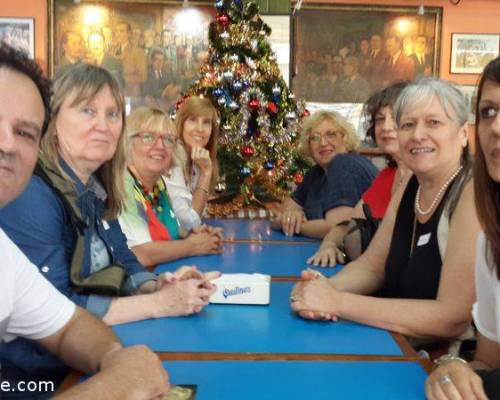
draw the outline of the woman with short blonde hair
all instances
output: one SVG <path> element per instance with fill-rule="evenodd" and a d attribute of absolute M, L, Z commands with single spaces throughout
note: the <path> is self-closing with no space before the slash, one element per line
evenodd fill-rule
<path fill-rule="evenodd" d="M 351 219 L 353 209 L 369 186 L 377 174 L 377 170 L 371 162 L 356 153 L 359 143 L 354 127 L 341 115 L 333 111 L 319 110 L 304 121 L 299 146 L 301 153 L 316 164 L 307 174 L 302 182 L 291 196 L 283 202 L 279 211 L 274 212 L 272 223 L 273 228 L 282 230 L 287 235 L 300 234 L 313 237 L 323 238 L 333 226 Z"/>
<path fill-rule="evenodd" d="M 126 206 L 119 218 L 120 225 L 127 239 L 128 245 L 143 265 L 152 268 L 158 264 L 184 257 L 220 253 L 222 248 L 221 231 L 204 225 L 196 227 L 193 232 L 189 233 L 182 229 L 173 209 L 171 201 L 162 173 L 169 170 L 173 163 L 182 168 L 185 155 L 183 147 L 178 142 L 174 124 L 163 111 L 146 107 L 138 107 L 127 118 L 128 169 L 125 178 Z"/>
<path fill-rule="evenodd" d="M 312 161 L 309 143 L 309 136 L 312 130 L 325 121 L 330 121 L 342 135 L 344 139 L 345 147 L 347 152 L 355 152 L 359 149 L 360 141 L 352 124 L 350 123 L 338 113 L 334 111 L 323 110 L 319 110 L 305 120 L 302 129 L 302 133 L 299 140 L 299 148 L 303 156 L 310 159 Z"/>

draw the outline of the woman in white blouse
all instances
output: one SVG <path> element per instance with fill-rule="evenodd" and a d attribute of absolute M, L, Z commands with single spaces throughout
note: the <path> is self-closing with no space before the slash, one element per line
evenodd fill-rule
<path fill-rule="evenodd" d="M 185 170 L 175 167 L 171 169 L 166 180 L 167 188 L 172 200 L 173 209 L 179 220 L 182 228 L 188 231 L 201 224 L 201 220 L 209 195 L 213 191 L 218 175 L 218 165 L 216 156 L 217 150 L 217 140 L 219 129 L 219 119 L 218 112 L 209 99 L 196 96 L 192 96 L 183 103 L 176 116 L 176 129 L 179 137 L 185 148 L 187 155 L 187 162 Z"/>

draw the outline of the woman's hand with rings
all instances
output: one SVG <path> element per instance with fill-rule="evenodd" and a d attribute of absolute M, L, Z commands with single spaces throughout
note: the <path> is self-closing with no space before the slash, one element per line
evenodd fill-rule
<path fill-rule="evenodd" d="M 468 364 L 458 361 L 449 361 L 435 369 L 426 382 L 425 387 L 426 395 L 429 400 L 463 400 L 467 399 L 480 400 L 488 400 L 484 391 L 481 379 Z"/>

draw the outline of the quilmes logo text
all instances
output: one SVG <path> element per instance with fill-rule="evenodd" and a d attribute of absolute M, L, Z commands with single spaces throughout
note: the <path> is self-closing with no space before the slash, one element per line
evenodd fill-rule
<path fill-rule="evenodd" d="M 251 292 L 251 288 L 250 286 L 244 287 L 239 287 L 237 286 L 231 289 L 225 288 L 223 292 L 223 297 L 226 299 L 230 296 L 238 295 L 242 294 L 249 293 Z"/>

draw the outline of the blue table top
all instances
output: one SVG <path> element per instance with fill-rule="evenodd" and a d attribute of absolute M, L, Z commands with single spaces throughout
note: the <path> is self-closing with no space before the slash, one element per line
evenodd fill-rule
<path fill-rule="evenodd" d="M 316 361 L 167 361 L 162 364 L 168 371 L 172 384 L 192 384 L 197 385 L 195 400 L 233 399 L 244 400 L 310 399 L 319 400 L 344 399 L 383 400 L 392 399 L 425 400 L 424 385 L 426 374 L 422 367 L 416 362 Z"/>
<path fill-rule="evenodd" d="M 225 236 L 226 240 L 237 240 L 274 241 L 310 242 L 320 243 L 318 239 L 309 238 L 301 235 L 287 236 L 282 231 L 276 231 L 271 229 L 271 224 L 269 220 L 251 220 L 229 219 L 207 219 L 203 221 L 210 225 L 224 228 Z"/>
<path fill-rule="evenodd" d="M 269 306 L 235 305 L 210 304 L 199 314 L 186 317 L 155 319 L 113 326 L 113 329 L 125 345 L 146 344 L 156 352 L 211 352 L 234 353 L 285 353 L 400 356 L 404 355 L 390 334 L 386 331 L 348 321 L 330 322 L 305 320 L 292 313 L 289 306 L 289 296 L 293 285 L 289 282 L 273 282 L 271 286 L 271 302 Z"/>
<path fill-rule="evenodd" d="M 202 271 L 218 270 L 224 273 L 262 273 L 277 277 L 296 277 L 300 276 L 301 271 L 310 266 L 305 261 L 314 254 L 319 247 L 316 243 L 282 244 L 261 242 L 259 243 L 228 243 L 224 244 L 224 253 L 220 255 L 213 255 L 197 257 L 190 257 L 159 265 L 154 272 L 161 272 L 172 271 L 183 265 L 195 265 Z M 337 272 L 339 268 L 316 268 L 327 276 L 331 276 Z"/>

